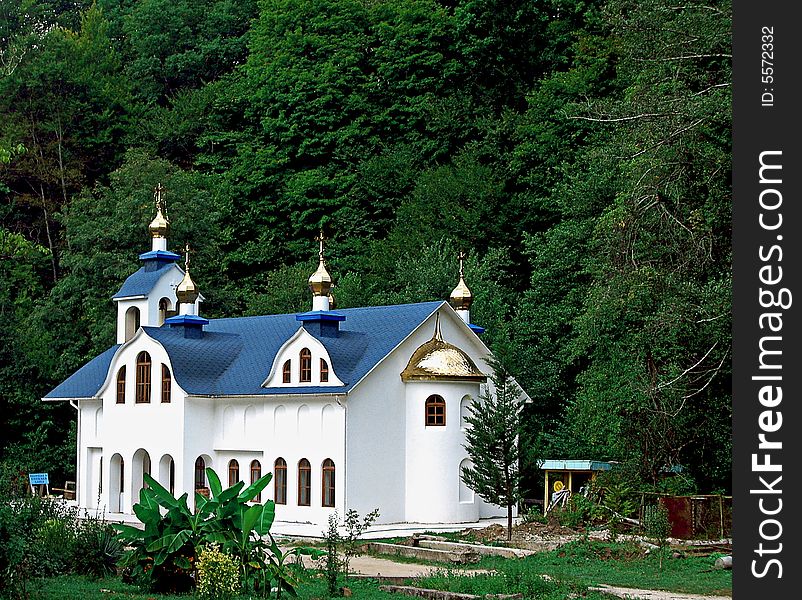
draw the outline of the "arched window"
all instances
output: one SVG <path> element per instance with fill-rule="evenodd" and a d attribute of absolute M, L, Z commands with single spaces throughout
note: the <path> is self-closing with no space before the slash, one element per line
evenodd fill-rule
<path fill-rule="evenodd" d="M 239 464 L 237 460 L 233 459 L 229 463 L 228 469 L 229 475 L 229 487 L 233 486 L 240 481 L 239 470 Z"/>
<path fill-rule="evenodd" d="M 126 371 L 126 367 L 124 364 L 118 371 L 117 375 L 116 396 L 116 404 L 125 404 L 125 393 Z"/>
<path fill-rule="evenodd" d="M 322 465 L 322 506 L 327 507 L 335 507 L 335 467 L 334 462 L 330 459 L 325 459 Z"/>
<path fill-rule="evenodd" d="M 288 360 L 284 362 L 282 369 L 282 383 L 291 383 L 291 362 L 292 361 Z"/>
<path fill-rule="evenodd" d="M 125 314 L 125 342 L 131 339 L 139 328 L 140 324 L 140 310 L 136 307 L 129 307 Z"/>
<path fill-rule="evenodd" d="M 162 377 L 161 400 L 162 403 L 171 403 L 171 380 L 172 380 L 170 371 L 167 365 L 162 364 Z"/>
<path fill-rule="evenodd" d="M 300 352 L 300 372 L 299 370 L 300 378 L 300 382 L 311 382 L 311 351 L 307 348 L 303 348 Z"/>
<path fill-rule="evenodd" d="M 320 360 L 320 382 L 328 382 L 329 378 L 329 370 L 328 363 L 322 357 Z"/>
<path fill-rule="evenodd" d="M 136 403 L 150 403 L 151 397 L 151 360 L 148 353 L 143 351 L 137 356 L 136 365 L 136 390 L 135 399 Z"/>
<path fill-rule="evenodd" d="M 158 307 L 159 313 L 158 312 L 159 320 L 159 325 L 161 326 L 169 315 L 170 307 L 171 304 L 169 299 L 165 297 L 160 299 Z"/>
<path fill-rule="evenodd" d="M 467 420 L 468 417 L 472 415 L 471 407 L 473 400 L 470 395 L 465 395 L 462 399 L 460 405 L 460 428 L 465 429 L 470 426 Z"/>
<path fill-rule="evenodd" d="M 274 490 L 275 488 L 274 499 L 275 503 L 283 505 L 287 503 L 287 462 L 279 456 L 274 463 Z"/>
<path fill-rule="evenodd" d="M 252 460 L 250 464 L 250 483 L 252 484 L 256 482 L 261 476 L 261 463 L 257 460 Z M 261 492 L 254 498 L 255 502 L 261 502 Z"/>
<path fill-rule="evenodd" d="M 195 475 L 194 479 L 195 485 L 195 489 L 201 489 L 206 487 L 205 461 L 203 457 L 199 456 L 195 462 Z"/>
<path fill-rule="evenodd" d="M 298 462 L 298 506 L 310 506 L 311 502 L 311 465 L 307 459 L 303 458 Z"/>
<path fill-rule="evenodd" d="M 425 402 L 425 426 L 445 426 L 446 422 L 446 406 L 445 401 L 440 395 L 430 395 Z"/>

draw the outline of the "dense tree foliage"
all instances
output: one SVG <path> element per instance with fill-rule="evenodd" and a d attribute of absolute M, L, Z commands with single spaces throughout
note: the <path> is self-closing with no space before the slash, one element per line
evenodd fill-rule
<path fill-rule="evenodd" d="M 196 272 L 211 317 L 305 310 L 309 304 L 304 281 L 314 267 L 314 235 L 324 228 L 339 307 L 445 299 L 455 283 L 457 250 L 467 249 L 466 277 L 476 296 L 472 319 L 488 328 L 484 339 L 531 398 L 523 413 L 523 438 L 537 456 L 628 461 L 644 482 L 655 484 L 666 467 L 680 463 L 703 490 L 730 488 L 730 5 L 722 0 L 668 6 L 657 0 L 373 0 L 54 1 L 8 0 L 0 4 L 0 421 L 4 434 L 0 462 L 19 467 L 69 474 L 73 455 L 72 408 L 38 401 L 48 389 L 113 342 L 114 308 L 109 300 L 146 245 L 152 188 L 159 181 L 168 189 L 174 249 L 188 241 L 197 249 Z"/>

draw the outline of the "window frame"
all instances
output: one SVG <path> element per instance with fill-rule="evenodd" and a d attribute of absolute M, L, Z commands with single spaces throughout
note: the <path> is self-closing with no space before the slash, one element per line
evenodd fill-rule
<path fill-rule="evenodd" d="M 291 360 L 289 359 L 283 363 L 282 370 L 282 383 L 286 384 L 291 383 Z"/>
<path fill-rule="evenodd" d="M 298 463 L 298 468 L 297 505 L 306 507 L 311 506 L 311 463 L 305 458 L 301 458 Z"/>
<path fill-rule="evenodd" d="M 116 404 L 125 404 L 126 388 L 126 365 L 122 365 L 119 369 L 117 373 L 116 382 Z"/>
<path fill-rule="evenodd" d="M 240 477 L 239 473 L 240 469 L 238 460 L 235 459 L 231 459 L 228 464 L 228 477 L 229 487 L 233 487 L 235 485 L 240 481 Z"/>
<path fill-rule="evenodd" d="M 446 403 L 444 398 L 438 394 L 433 394 L 426 398 L 425 404 L 424 417 L 426 427 L 446 427 Z"/>
<path fill-rule="evenodd" d="M 251 462 L 249 467 L 250 471 L 250 483 L 252 484 L 261 478 L 261 462 L 257 459 L 253 459 Z M 261 503 L 261 493 L 260 491 L 254 499 L 255 502 Z"/>
<path fill-rule="evenodd" d="M 328 457 L 322 462 L 321 483 L 321 505 L 324 507 L 335 507 L 336 501 L 336 469 L 334 461 Z"/>
<path fill-rule="evenodd" d="M 147 404 L 151 402 L 152 362 L 150 355 L 147 351 L 142 351 L 137 355 L 136 362 L 135 401 L 136 404 Z"/>
<path fill-rule="evenodd" d="M 303 348 L 299 353 L 299 383 L 310 383 L 312 379 L 312 358 L 311 351 L 307 348 Z"/>
<path fill-rule="evenodd" d="M 320 358 L 320 382 L 324 383 L 329 381 L 329 366 L 327 362 L 324 358 Z"/>
<path fill-rule="evenodd" d="M 172 378 L 171 373 L 169 368 L 166 364 L 162 363 L 162 376 L 161 383 L 162 381 L 161 392 L 161 403 L 171 403 L 171 396 Z"/>
<path fill-rule="evenodd" d="M 287 465 L 286 460 L 279 456 L 274 462 L 274 501 L 276 504 L 285 505 L 287 504 Z"/>
<path fill-rule="evenodd" d="M 194 487 L 195 490 L 202 489 L 206 489 L 206 475 L 205 470 L 206 466 L 204 456 L 198 456 L 195 462 Z"/>

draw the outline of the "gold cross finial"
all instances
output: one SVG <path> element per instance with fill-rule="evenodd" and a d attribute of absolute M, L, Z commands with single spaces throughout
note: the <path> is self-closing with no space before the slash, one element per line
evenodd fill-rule
<path fill-rule="evenodd" d="M 317 241 L 319 241 L 319 257 L 320 261 L 323 261 L 324 247 L 324 239 L 325 241 L 324 234 L 322 229 L 321 227 L 319 234 L 316 238 Z"/>
<path fill-rule="evenodd" d="M 189 243 L 186 243 L 184 248 L 185 254 L 185 271 L 189 273 L 190 257 L 190 251 L 191 251 Z"/>
<path fill-rule="evenodd" d="M 155 203 L 155 207 L 157 211 L 162 213 L 162 215 L 166 217 L 166 202 L 164 198 L 163 194 L 165 190 L 161 183 L 158 183 L 155 189 L 154 193 Z"/>
<path fill-rule="evenodd" d="M 458 255 L 459 263 L 459 274 L 460 278 L 464 278 L 464 261 L 466 257 L 465 251 L 461 250 L 460 250 Z"/>

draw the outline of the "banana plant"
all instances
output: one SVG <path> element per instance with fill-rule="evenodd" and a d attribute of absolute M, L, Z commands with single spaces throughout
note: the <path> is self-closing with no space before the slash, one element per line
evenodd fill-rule
<path fill-rule="evenodd" d="M 263 504 L 251 503 L 270 482 L 273 475 L 269 473 L 247 486 L 242 481 L 224 490 L 216 473 L 209 467 L 206 472 L 211 494 L 210 499 L 195 493 L 195 511 L 189 510 L 187 493 L 177 498 L 148 474 L 143 475 L 146 486 L 140 490 L 139 502 L 133 506 L 134 513 L 144 526 L 142 529 L 124 524 L 115 524 L 121 540 L 130 547 L 120 565 L 130 568 L 134 577 L 143 578 L 153 591 L 183 592 L 193 588 L 196 580 L 195 563 L 201 547 L 210 543 L 220 544 L 224 551 L 239 557 L 243 566 L 242 581 L 251 589 L 258 589 L 269 595 L 273 581 L 279 590 L 293 588 L 283 569 L 276 569 L 273 565 L 282 563 L 273 553 L 279 550 L 270 532 L 275 515 L 275 504 L 271 500 Z"/>

